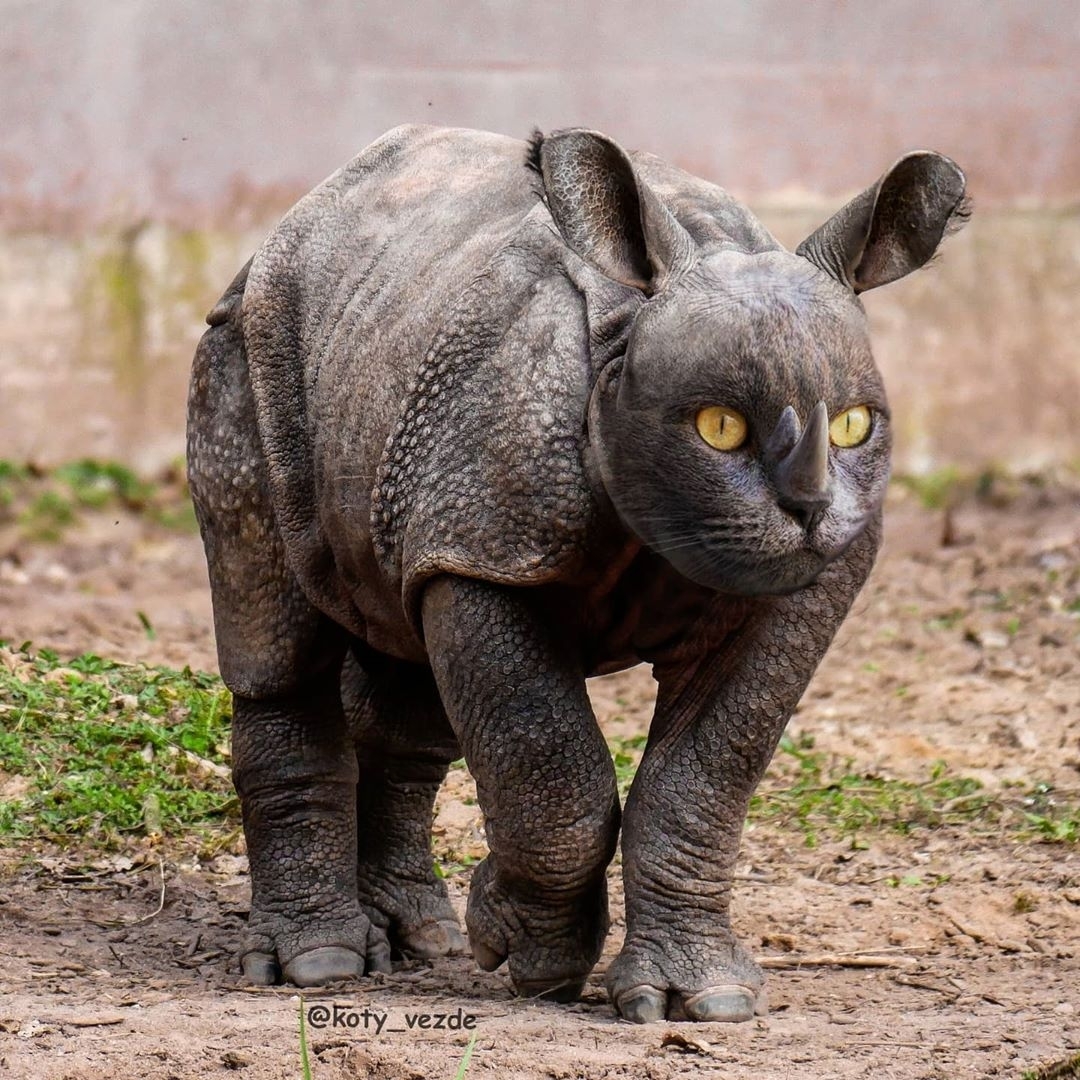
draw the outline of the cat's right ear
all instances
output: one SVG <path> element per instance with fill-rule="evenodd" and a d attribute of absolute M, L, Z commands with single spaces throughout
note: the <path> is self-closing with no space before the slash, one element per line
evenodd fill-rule
<path fill-rule="evenodd" d="M 964 173 L 951 159 L 931 151 L 917 151 L 903 156 L 872 186 L 851 201 L 797 247 L 796 252 L 858 293 L 892 282 L 923 266 L 933 256 L 945 236 L 960 229 L 970 214 Z"/>
<path fill-rule="evenodd" d="M 568 129 L 544 135 L 537 130 L 530 143 L 528 163 L 542 178 L 544 201 L 568 246 L 605 275 L 650 294 L 655 293 L 674 272 L 692 262 L 693 248 L 692 240 L 648 186 L 637 175 L 625 151 L 605 135 L 584 129 Z"/>

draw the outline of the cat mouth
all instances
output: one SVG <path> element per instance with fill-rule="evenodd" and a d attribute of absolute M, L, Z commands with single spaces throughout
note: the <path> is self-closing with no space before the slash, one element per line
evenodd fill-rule
<path fill-rule="evenodd" d="M 727 519 L 701 518 L 697 527 L 684 531 L 672 527 L 660 536 L 641 537 L 645 545 L 672 565 L 683 576 L 700 585 L 726 594 L 747 596 L 786 595 L 812 585 L 829 565 L 842 557 L 863 532 L 874 516 L 873 510 L 846 522 L 826 515 L 807 530 L 791 519 L 778 529 L 775 518 L 767 529 L 733 529 Z"/>
<path fill-rule="evenodd" d="M 704 565 L 698 564 L 688 576 L 709 587 L 735 595 L 787 595 L 813 585 L 830 564 L 842 558 L 863 532 L 874 515 L 867 513 L 846 530 L 841 540 L 817 530 L 809 534 L 804 533 L 788 550 L 774 553 L 758 558 L 704 560 Z"/>

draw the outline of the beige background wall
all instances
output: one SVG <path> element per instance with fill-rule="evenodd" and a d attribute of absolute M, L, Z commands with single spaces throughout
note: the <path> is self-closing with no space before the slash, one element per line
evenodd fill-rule
<path fill-rule="evenodd" d="M 876 0 L 644 2 L 502 3 L 186 0 L 181 5 L 145 0 L 0 0 L 0 457 L 55 461 L 89 453 L 155 466 L 181 453 L 186 371 L 204 313 L 279 214 L 298 196 L 389 126 L 411 119 L 515 132 L 582 122 L 673 159 L 747 198 L 781 239 L 792 244 L 905 149 L 932 145 L 964 165 L 978 206 L 973 222 L 929 271 L 867 297 L 879 355 L 899 421 L 898 465 L 904 469 L 997 463 L 1019 468 L 1080 459 L 1080 8 L 1074 0 Z"/>

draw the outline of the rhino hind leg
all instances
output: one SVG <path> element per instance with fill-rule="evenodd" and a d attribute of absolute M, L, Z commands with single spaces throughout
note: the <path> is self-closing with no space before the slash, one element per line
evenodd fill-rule
<path fill-rule="evenodd" d="M 266 465 L 258 437 L 237 303 L 221 303 L 197 351 L 189 405 L 189 478 L 207 553 L 221 673 L 234 696 L 232 735 L 233 777 L 240 800 L 252 878 L 251 912 L 240 950 L 242 968 L 252 981 L 265 985 L 285 979 L 306 986 L 389 968 L 389 947 L 381 930 L 373 926 L 358 902 L 356 887 L 356 760 L 341 703 L 340 670 L 347 643 L 344 633 L 312 607 L 288 569 L 269 494 Z"/>
<path fill-rule="evenodd" d="M 444 712 L 429 669 L 380 656 L 359 645 L 348 657 L 342 675 L 342 695 L 356 747 L 359 770 L 357 786 L 357 881 L 359 902 L 372 922 L 385 931 L 395 955 L 428 958 L 467 952 L 467 945 L 443 882 L 435 875 L 431 850 L 431 832 L 435 798 L 451 763 L 461 754 Z"/>
<path fill-rule="evenodd" d="M 284 980 L 305 987 L 362 975 L 367 971 L 389 971 L 390 948 L 381 929 L 373 925 L 358 900 L 355 885 L 356 818 L 353 797 L 358 769 L 346 735 L 337 683 L 322 678 L 303 684 L 290 693 L 259 699 L 234 696 L 234 781 L 240 798 L 252 878 L 251 912 L 240 950 L 242 968 L 250 980 L 263 985 Z"/>

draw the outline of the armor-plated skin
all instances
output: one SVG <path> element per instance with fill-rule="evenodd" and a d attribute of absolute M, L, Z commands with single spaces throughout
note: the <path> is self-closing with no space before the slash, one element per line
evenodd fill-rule
<path fill-rule="evenodd" d="M 618 840 L 620 813 L 613 767 L 585 695 L 585 677 L 649 661 L 660 686 L 649 743 L 621 818 L 628 936 L 607 977 L 614 1006 L 627 1019 L 747 1020 L 761 1004 L 762 974 L 731 934 L 728 916 L 732 871 L 747 805 L 787 720 L 873 563 L 888 470 L 889 416 L 856 293 L 918 268 L 962 214 L 963 174 L 945 157 L 910 154 L 791 254 L 726 193 L 649 155 L 628 155 L 603 135 L 572 129 L 527 143 L 484 133 L 414 127 L 391 131 L 293 207 L 215 307 L 195 361 L 189 408 L 189 474 L 210 568 L 221 673 L 235 697 L 233 756 L 253 876 L 252 912 L 241 958 L 251 980 L 309 985 L 387 968 L 392 951 L 435 957 L 465 946 L 429 852 L 432 801 L 449 763 L 463 751 L 477 785 L 491 854 L 474 872 L 466 917 L 472 953 L 486 969 L 506 961 L 518 992 L 572 1000 L 600 954 L 608 923 L 604 876 Z M 734 409 L 746 422 L 745 442 L 727 451 L 708 446 L 694 419 L 711 405 Z M 853 447 L 830 443 L 829 422 L 857 405 L 869 409 L 870 432 Z"/>

